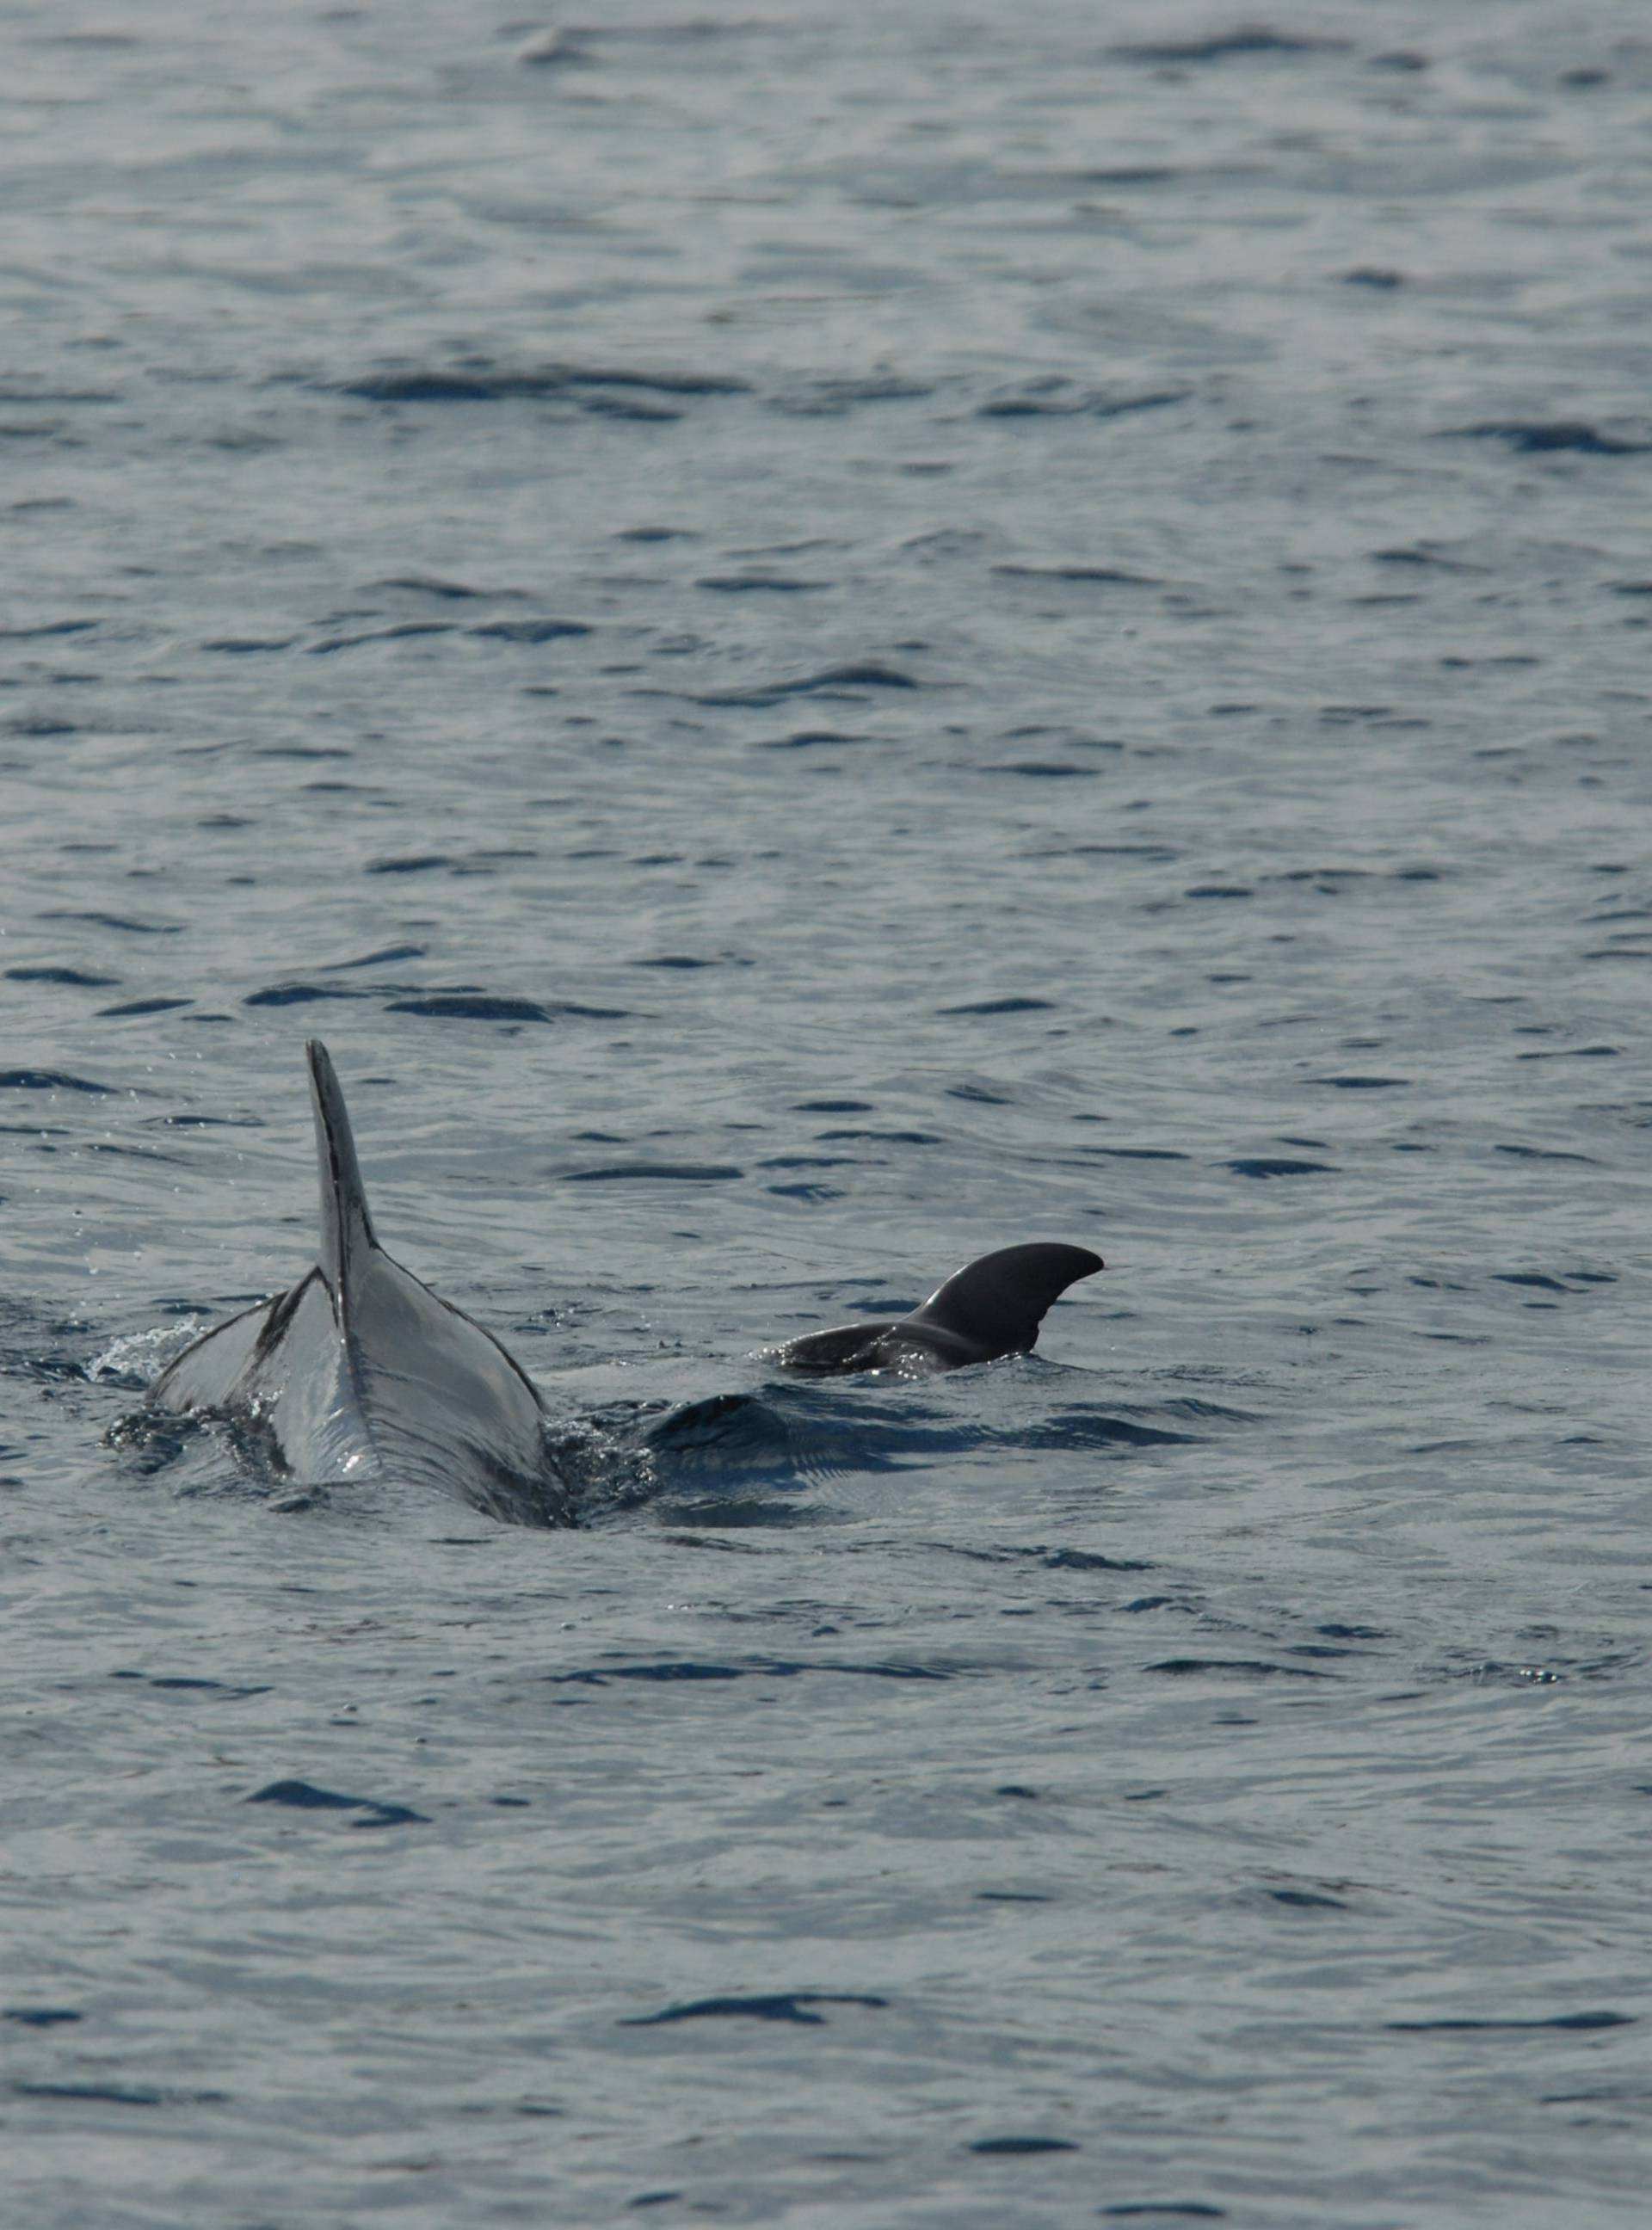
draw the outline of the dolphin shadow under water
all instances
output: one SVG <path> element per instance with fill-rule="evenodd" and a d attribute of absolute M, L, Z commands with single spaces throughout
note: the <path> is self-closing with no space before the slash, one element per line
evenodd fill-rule
<path fill-rule="evenodd" d="M 1000 1387 L 974 1389 L 968 1398 L 938 1399 L 920 1387 L 905 1387 L 874 1405 L 855 1387 L 841 1392 L 812 1383 L 778 1385 L 674 1404 L 642 1405 L 649 1413 L 609 1421 L 612 1437 L 585 1471 L 580 1511 L 593 1522 L 647 1506 L 656 1519 L 678 1529 L 773 1528 L 832 1523 L 853 1514 L 856 1505 L 839 1503 L 838 1488 L 845 1482 L 944 1470 L 957 1487 L 961 1469 L 981 1466 L 996 1483 L 1004 1466 L 1038 1450 L 1113 1458 L 1191 1443 L 1204 1434 L 1183 1429 L 1183 1407 L 1173 1402 L 1124 1415 L 1072 1397 L 1073 1383 L 1088 1374 L 1035 1361 L 1032 1372 Z M 566 1443 L 570 1476 L 580 1477 L 584 1448 Z"/>
<path fill-rule="evenodd" d="M 177 1357 L 150 1389 L 149 1415 L 221 1420 L 275 1473 L 304 1486 L 382 1479 L 436 1486 L 484 1513 L 513 1523 L 552 1527 L 575 1523 L 577 1466 L 553 1444 L 542 1398 L 519 1363 L 493 1336 L 401 1266 L 381 1247 L 373 1230 L 343 1093 L 325 1046 L 313 1040 L 307 1050 L 320 1179 L 320 1241 L 317 1265 L 293 1287 L 218 1325 Z M 917 1379 L 1032 1350 L 1047 1309 L 1070 1284 L 1103 1268 L 1100 1257 L 1079 1247 L 1034 1244 L 998 1250 L 964 1267 L 905 1318 L 810 1333 L 764 1353 L 764 1359 L 807 1378 L 874 1371 Z"/>

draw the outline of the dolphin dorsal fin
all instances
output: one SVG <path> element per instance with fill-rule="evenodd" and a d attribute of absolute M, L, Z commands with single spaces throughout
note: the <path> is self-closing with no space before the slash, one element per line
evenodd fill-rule
<path fill-rule="evenodd" d="M 1068 1286 L 1104 1268 L 1100 1257 L 1088 1250 L 1064 1244 L 1033 1243 L 1004 1248 L 975 1260 L 952 1275 L 902 1323 L 987 1357 L 1031 1350 L 1046 1311 Z"/>
<path fill-rule="evenodd" d="M 365 1256 L 377 1247 L 345 1103 L 330 1056 L 319 1040 L 307 1043 L 319 1163 L 320 1212 L 319 1266 L 341 1311 L 354 1277 Z"/>

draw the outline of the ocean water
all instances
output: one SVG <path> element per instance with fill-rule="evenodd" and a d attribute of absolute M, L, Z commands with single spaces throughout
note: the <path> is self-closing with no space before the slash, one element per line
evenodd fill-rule
<path fill-rule="evenodd" d="M 449 5 L 54 10 L 3 6 L 0 1000 L 0 1476 L 5 1643 L 0 2096 L 8 2219 L 33 2230 L 336 2230 L 783 2221 L 843 2230 L 1221 2220 L 1251 2230 L 1638 2223 L 1652 2167 L 1652 1587 L 1643 1350 L 1649 1207 L 1652 35 L 1630 0 L 1023 7 L 616 1 L 577 21 Z M 301 1041 L 319 1034 L 339 1065 L 381 1232 L 407 1265 L 503 1338 L 545 1389 L 583 1523 L 536 1532 L 421 1497 L 284 1492 L 210 1433 L 152 1437 L 125 1424 L 190 1331 L 300 1276 L 313 1257 L 314 1183 Z M 1030 1237 L 1094 1246 L 1108 1267 L 1053 1312 L 1037 1355 L 920 1384 L 777 1379 L 765 1343 L 913 1304 L 968 1256 Z"/>

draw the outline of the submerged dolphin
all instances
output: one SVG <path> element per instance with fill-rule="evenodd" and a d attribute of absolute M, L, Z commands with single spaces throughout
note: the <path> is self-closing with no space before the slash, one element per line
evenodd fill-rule
<path fill-rule="evenodd" d="M 1088 1250 L 1068 1245 L 1033 1243 L 1004 1248 L 979 1258 L 954 1273 L 921 1306 L 900 1320 L 850 1324 L 800 1337 L 765 1355 L 785 1369 L 815 1376 L 886 1370 L 903 1377 L 926 1376 L 1032 1350 L 1046 1311 L 1068 1286 L 1103 1269 L 1102 1259 Z"/>
<path fill-rule="evenodd" d="M 320 1243 L 319 1264 L 294 1286 L 210 1331 L 175 1362 L 152 1389 L 152 1406 L 171 1413 L 221 1417 L 253 1434 L 280 1469 L 307 1485 L 377 1478 L 437 1486 L 495 1517 L 544 1525 L 571 1522 L 568 1498 L 546 1455 L 541 1399 L 516 1362 L 494 1337 L 395 1262 L 375 1240 L 343 1095 L 325 1046 L 312 1041 L 307 1049 L 320 1177 Z"/>

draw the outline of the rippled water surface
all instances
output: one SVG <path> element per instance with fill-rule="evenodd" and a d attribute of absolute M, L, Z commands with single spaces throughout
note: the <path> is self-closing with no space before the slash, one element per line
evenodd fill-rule
<path fill-rule="evenodd" d="M 608 7 L 580 23 L 449 5 L 54 10 L 4 6 L 0 712 L 5 1754 L 0 2104 L 10 2208 L 35 2230 L 306 2230 L 629 2221 L 971 2226 L 1223 2220 L 1251 2230 L 1638 2222 L 1652 2156 L 1645 1312 L 1649 1138 L 1651 35 L 1631 0 L 1293 5 L 1262 22 L 1197 5 Z M 409 1266 L 503 1338 L 545 1389 L 584 1522 L 538 1533 L 416 1495 L 281 1492 L 208 1433 L 146 1441 L 118 1429 L 190 1330 L 297 1279 L 314 1257 L 313 1170 L 300 1045 L 319 1034 L 345 1080 L 380 1230 Z M 754 1350 L 813 1327 L 908 1308 L 968 1255 L 1032 1237 L 1095 1247 L 1109 1266 L 1053 1312 L 1038 1355 L 920 1384 L 778 1380 Z"/>

